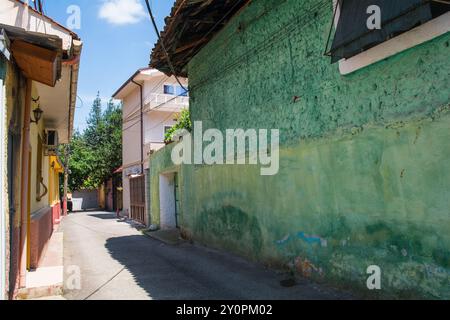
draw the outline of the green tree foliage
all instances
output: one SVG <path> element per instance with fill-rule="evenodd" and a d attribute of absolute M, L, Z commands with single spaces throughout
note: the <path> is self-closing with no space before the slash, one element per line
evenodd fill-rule
<path fill-rule="evenodd" d="M 178 130 L 185 129 L 189 131 L 190 132 L 192 128 L 192 125 L 190 117 L 190 113 L 188 109 L 183 109 L 181 112 L 176 124 L 173 126 L 166 132 L 165 137 L 165 142 L 171 142 L 173 138 L 174 133 Z"/>
<path fill-rule="evenodd" d="M 110 100 L 105 111 L 101 110 L 101 101 L 99 93 L 93 103 L 87 122 L 87 127 L 83 133 L 75 132 L 69 145 L 70 151 L 70 159 L 69 190 L 90 189 L 98 188 L 102 183 L 112 177 L 113 171 L 122 165 L 122 106 Z"/>

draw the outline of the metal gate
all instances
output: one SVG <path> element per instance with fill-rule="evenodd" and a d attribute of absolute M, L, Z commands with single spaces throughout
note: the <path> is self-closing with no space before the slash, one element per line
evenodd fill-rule
<path fill-rule="evenodd" d="M 176 227 L 179 228 L 180 226 L 180 216 L 181 212 L 180 199 L 180 193 L 179 182 L 179 178 L 177 173 L 174 173 L 174 189 L 175 207 L 175 211 Z"/>
<path fill-rule="evenodd" d="M 139 222 L 145 224 L 145 176 L 141 174 L 141 176 L 130 178 L 130 218 Z"/>

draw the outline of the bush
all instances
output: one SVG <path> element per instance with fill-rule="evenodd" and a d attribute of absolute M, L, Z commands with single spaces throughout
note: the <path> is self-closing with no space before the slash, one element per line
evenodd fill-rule
<path fill-rule="evenodd" d="M 190 118 L 190 113 L 188 109 L 183 109 L 180 114 L 178 118 L 177 123 L 173 126 L 166 132 L 164 142 L 169 143 L 173 141 L 173 137 L 174 133 L 178 130 L 185 129 L 189 131 L 189 133 L 192 129 L 192 124 Z"/>

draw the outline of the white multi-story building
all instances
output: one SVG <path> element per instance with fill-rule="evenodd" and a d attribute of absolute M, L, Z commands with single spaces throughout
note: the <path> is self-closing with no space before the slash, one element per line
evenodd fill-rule
<path fill-rule="evenodd" d="M 123 101 L 123 135 L 122 139 L 123 145 L 123 163 L 122 167 L 123 189 L 123 211 L 135 220 L 148 224 L 148 216 L 147 212 L 149 207 L 148 200 L 149 154 L 164 147 L 165 132 L 175 124 L 178 116 L 182 110 L 189 108 L 189 99 L 188 94 L 184 89 L 188 84 L 187 79 L 179 79 L 183 87 L 178 82 L 175 77 L 169 77 L 155 69 L 145 68 L 137 71 L 121 86 L 113 96 L 114 98 Z"/>

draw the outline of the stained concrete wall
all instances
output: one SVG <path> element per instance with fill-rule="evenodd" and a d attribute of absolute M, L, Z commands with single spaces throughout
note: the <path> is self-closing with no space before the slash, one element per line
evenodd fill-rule
<path fill-rule="evenodd" d="M 100 191 L 96 189 L 97 190 L 87 190 L 75 191 L 72 196 L 72 200 L 74 201 L 74 206 L 73 211 L 82 210 L 97 209 L 101 207 L 99 200 L 99 195 Z"/>
<path fill-rule="evenodd" d="M 337 64 L 331 65 L 329 58 L 323 56 L 332 14 L 331 0 L 287 1 L 279 2 L 261 0 L 253 2 L 227 25 L 188 65 L 189 72 L 192 121 L 202 120 L 204 128 L 277 128 L 281 129 L 280 172 L 274 177 L 261 177 L 258 166 L 185 166 L 181 167 L 182 203 L 182 225 L 185 233 L 203 243 L 235 252 L 272 265 L 285 264 L 304 276 L 358 289 L 370 296 L 450 298 L 450 155 L 449 66 L 448 61 L 450 33 L 440 37 L 346 76 L 340 75 Z M 173 166 L 170 159 L 171 146 L 154 154 L 151 160 L 152 222 L 159 222 L 158 174 Z M 366 270 L 369 265 L 379 265 L 382 271 L 382 291 L 368 291 Z"/>

